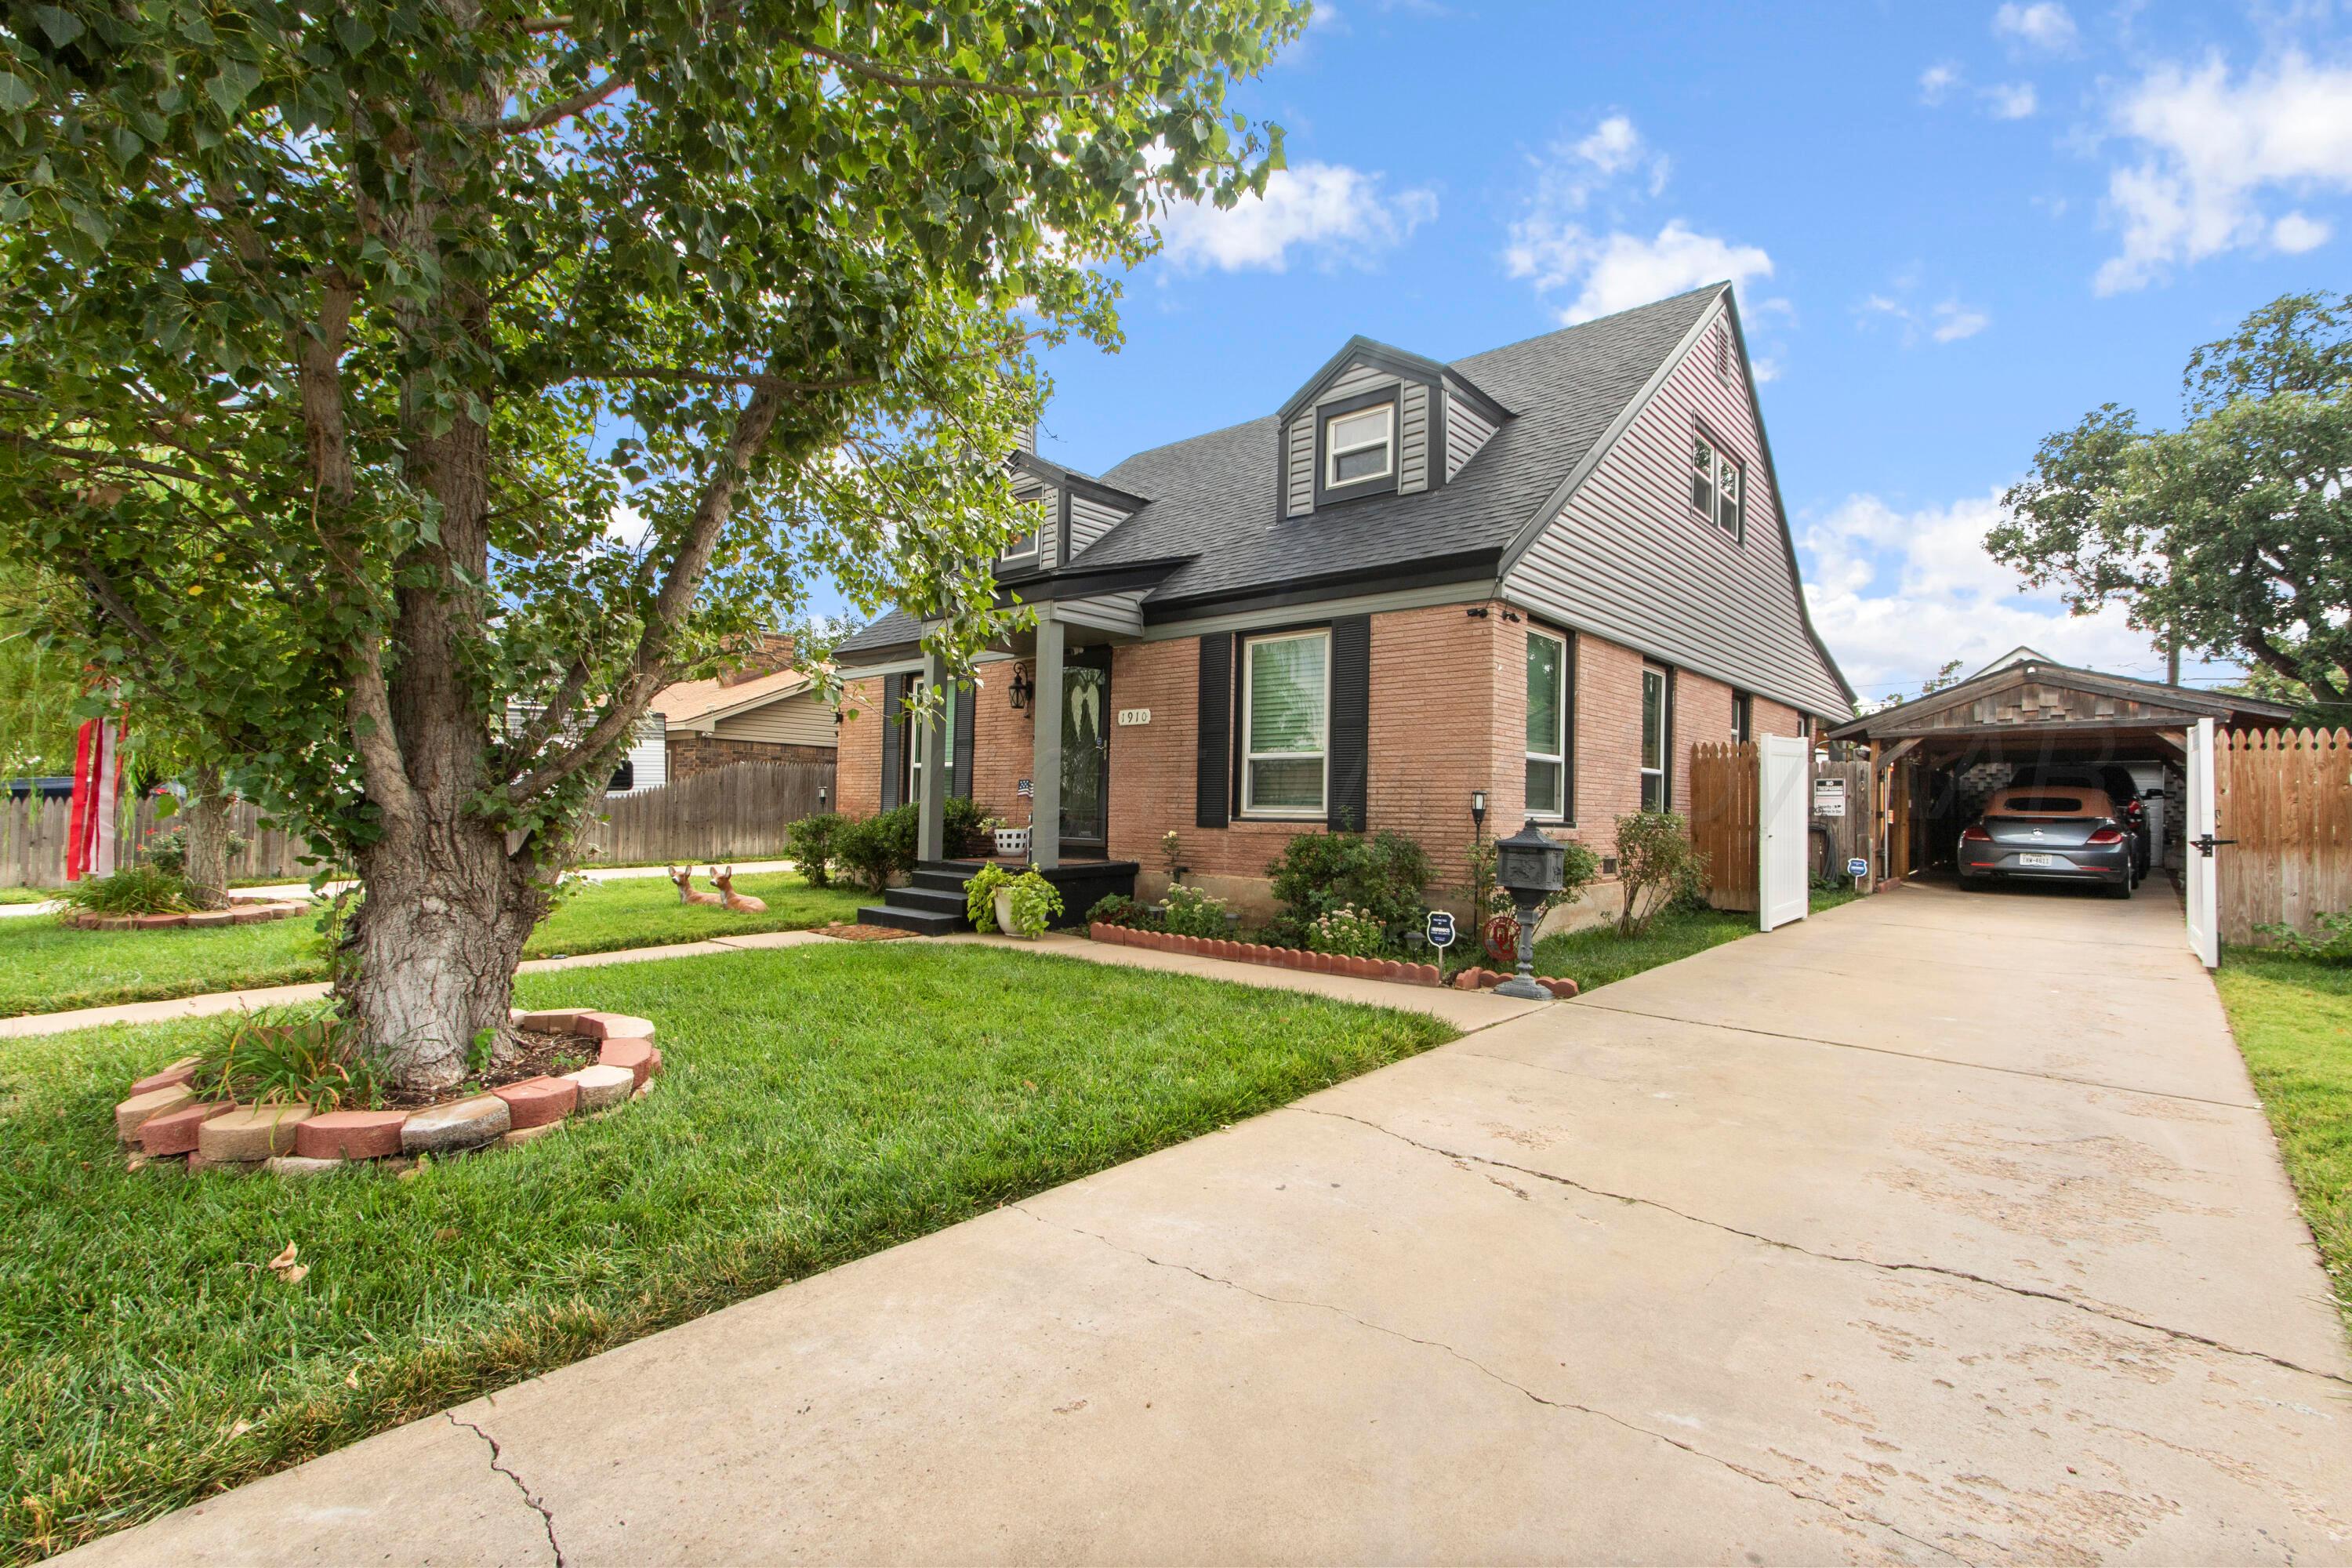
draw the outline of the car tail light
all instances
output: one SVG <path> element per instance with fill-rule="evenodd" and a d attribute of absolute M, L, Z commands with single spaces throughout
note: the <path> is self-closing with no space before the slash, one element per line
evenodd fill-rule
<path fill-rule="evenodd" d="M 2111 826 L 2103 826 L 2092 832 L 2084 842 L 2090 847 L 2108 847 L 2122 843 L 2125 837 L 2121 829 Z"/>
<path fill-rule="evenodd" d="M 1964 843 L 1991 843 L 1991 835 L 1979 824 L 1972 824 L 1962 831 L 1959 837 L 1960 841 Z"/>

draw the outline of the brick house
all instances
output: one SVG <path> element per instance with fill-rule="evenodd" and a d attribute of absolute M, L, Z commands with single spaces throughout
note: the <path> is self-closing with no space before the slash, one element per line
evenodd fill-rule
<path fill-rule="evenodd" d="M 808 673 L 793 668 L 794 645 L 792 637 L 770 633 L 761 650 L 735 669 L 712 679 L 674 683 L 655 694 L 648 713 L 663 726 L 667 778 L 676 782 L 711 769 L 742 762 L 809 762 L 834 764 L 837 743 L 835 714 Z"/>
<path fill-rule="evenodd" d="M 1473 791 L 1485 791 L 1487 833 L 1515 831 L 1526 819 L 1612 856 L 1616 816 L 1645 805 L 1686 808 L 1692 744 L 1811 730 L 1852 712 L 1852 692 L 1811 626 L 1730 286 L 1722 283 L 1448 364 L 1353 338 L 1271 416 L 1133 456 L 1097 478 L 1017 453 L 1011 479 L 1040 523 L 998 565 L 999 590 L 1035 607 L 1037 626 L 950 684 L 935 723 L 910 721 L 904 699 L 947 676 L 912 616 L 888 612 L 845 642 L 836 799 L 852 815 L 922 802 L 924 858 L 939 856 L 938 800 L 953 793 L 1033 830 L 1039 868 L 1096 865 L 1155 897 L 1168 879 L 1161 838 L 1175 831 L 1188 879 L 1257 910 L 1266 907 L 1265 865 L 1295 833 L 1326 827 L 1395 829 L 1419 839 L 1438 867 L 1438 895 L 1466 886 Z"/>

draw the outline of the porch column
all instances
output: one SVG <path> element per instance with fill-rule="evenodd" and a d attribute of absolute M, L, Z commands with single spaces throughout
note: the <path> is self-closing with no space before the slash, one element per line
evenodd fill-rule
<path fill-rule="evenodd" d="M 1066 626 L 1046 605 L 1036 626 L 1033 803 L 1032 860 L 1038 868 L 1051 868 L 1059 865 Z"/>
<path fill-rule="evenodd" d="M 943 859 L 944 805 L 948 785 L 942 763 L 946 751 L 946 711 L 947 672 L 944 658 L 936 653 L 925 653 L 926 695 L 934 700 L 929 714 L 921 719 L 918 797 L 918 858 L 923 862 Z"/>

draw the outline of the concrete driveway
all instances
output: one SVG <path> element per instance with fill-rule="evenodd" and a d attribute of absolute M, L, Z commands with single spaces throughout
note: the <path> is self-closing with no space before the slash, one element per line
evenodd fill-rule
<path fill-rule="evenodd" d="M 2182 947 L 2177 904 L 2152 889 L 2129 904 L 1906 889 L 1486 1028 L 1416 1060 L 389 1434 L 88 1550 L 90 1563 L 993 1561 L 2320 1562 L 2352 1560 L 2352 1364 L 2210 984 Z"/>

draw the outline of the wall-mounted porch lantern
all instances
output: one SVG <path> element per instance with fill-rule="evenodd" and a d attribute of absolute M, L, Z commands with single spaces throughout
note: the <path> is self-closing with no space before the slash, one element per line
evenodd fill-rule
<path fill-rule="evenodd" d="M 1534 934 L 1542 903 L 1549 895 L 1562 889 L 1565 847 L 1545 836 L 1530 817 L 1519 832 L 1496 842 L 1496 880 L 1513 900 L 1518 930 L 1517 973 L 1496 988 L 1497 994 L 1541 1001 L 1550 994 L 1533 979 Z"/>
<path fill-rule="evenodd" d="M 1024 710 L 1034 690 L 1034 683 L 1028 677 L 1025 667 L 1016 666 L 1009 689 L 1010 692 L 1011 707 L 1014 711 Z"/>

